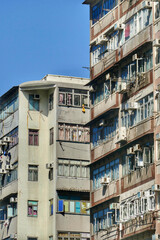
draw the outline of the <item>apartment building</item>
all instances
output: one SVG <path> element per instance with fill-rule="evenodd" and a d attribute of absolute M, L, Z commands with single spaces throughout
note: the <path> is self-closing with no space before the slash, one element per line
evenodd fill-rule
<path fill-rule="evenodd" d="M 42 80 L 23 83 L 19 86 L 15 86 L 3 95 L 0 99 L 0 154 L 0 239 L 37 240 L 86 240 L 90 239 L 89 212 L 89 199 L 90 183 L 89 179 L 90 147 L 90 137 L 89 128 L 85 126 L 89 119 L 90 112 L 89 105 L 89 88 L 85 86 L 89 80 L 82 78 L 64 76 L 46 75 Z"/>
<path fill-rule="evenodd" d="M 91 163 L 90 167 L 91 181 L 91 240 L 117 240 L 121 239 L 132 240 L 155 240 L 160 239 L 160 111 L 160 2 L 157 0 L 150 1 L 138 0 L 85 0 L 84 3 L 90 5 L 90 72 L 91 78 L 89 84 L 91 87 L 91 112 L 89 124 L 91 133 Z"/>

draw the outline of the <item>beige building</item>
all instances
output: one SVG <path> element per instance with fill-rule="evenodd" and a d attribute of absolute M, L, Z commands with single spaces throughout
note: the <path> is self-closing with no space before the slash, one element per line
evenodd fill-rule
<path fill-rule="evenodd" d="M 157 0 L 150 1 L 138 0 L 85 0 L 84 4 L 90 5 L 90 67 L 91 79 L 89 84 L 92 88 L 91 105 L 91 114 L 89 123 L 91 134 L 91 236 L 91 240 L 117 240 L 121 239 L 132 240 L 155 240 L 160 239 L 160 2 Z"/>
<path fill-rule="evenodd" d="M 1 187 L 0 192 L 0 239 L 37 240 L 86 240 L 90 239 L 89 218 L 89 194 L 90 186 L 89 179 L 90 147 L 89 143 L 90 139 L 89 131 L 88 127 L 83 126 L 89 121 L 89 94 L 88 87 L 83 86 L 88 83 L 88 79 L 51 75 L 47 75 L 41 80 L 24 83 L 17 87 L 13 87 L 0 98 L 1 107 L 0 118 L 0 135 L 1 157 L 0 180 Z"/>

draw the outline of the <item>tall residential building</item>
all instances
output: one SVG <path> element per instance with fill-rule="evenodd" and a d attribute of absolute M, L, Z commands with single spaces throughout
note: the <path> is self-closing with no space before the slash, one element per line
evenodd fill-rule
<path fill-rule="evenodd" d="M 150 1 L 134 0 L 85 0 L 84 4 L 90 5 L 90 71 L 91 79 L 89 84 L 92 88 L 91 105 L 91 113 L 90 120 L 88 124 L 91 128 L 91 164 L 90 168 L 91 174 L 91 240 L 117 240 L 121 239 L 132 240 L 154 240 L 160 239 L 160 2 L 157 0 Z"/>
<path fill-rule="evenodd" d="M 37 240 L 86 240 L 90 239 L 89 215 L 89 199 L 90 183 L 89 179 L 90 147 L 90 138 L 89 129 L 85 125 L 89 120 L 89 88 L 85 86 L 89 80 L 82 78 L 50 75 L 46 75 L 41 81 L 33 81 L 25 83 L 11 89 L 0 98 L 0 156 L 0 239 Z"/>

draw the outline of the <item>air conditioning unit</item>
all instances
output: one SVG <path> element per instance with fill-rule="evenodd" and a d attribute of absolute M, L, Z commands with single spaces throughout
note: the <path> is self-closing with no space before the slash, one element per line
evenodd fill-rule
<path fill-rule="evenodd" d="M 95 92 L 95 89 L 92 85 L 90 88 L 90 92 Z"/>
<path fill-rule="evenodd" d="M 96 41 L 96 45 L 102 45 L 103 43 L 108 41 L 108 37 L 107 39 L 104 35 L 101 35 L 97 37 Z"/>
<path fill-rule="evenodd" d="M 17 234 L 10 234 L 10 239 L 15 239 L 13 240 L 17 239 Z"/>
<path fill-rule="evenodd" d="M 10 198 L 10 203 L 16 203 L 17 202 L 17 198 L 13 197 Z"/>
<path fill-rule="evenodd" d="M 109 80 L 110 78 L 110 74 L 108 74 L 110 73 L 106 74 L 106 80 Z"/>
<path fill-rule="evenodd" d="M 126 102 L 125 109 L 126 110 L 134 110 L 138 109 L 139 105 L 139 103 L 137 102 L 128 102 L 127 104 Z"/>
<path fill-rule="evenodd" d="M 8 172 L 4 169 L 0 169 L 0 174 L 6 174 Z"/>
<path fill-rule="evenodd" d="M 131 147 L 127 149 L 127 155 L 131 155 L 135 154 L 133 148 L 134 147 Z"/>
<path fill-rule="evenodd" d="M 126 127 L 122 127 L 118 129 L 116 133 L 116 138 L 115 143 L 119 143 L 127 140 L 126 133 Z"/>
<path fill-rule="evenodd" d="M 142 8 L 152 8 L 152 2 L 148 1 L 143 1 L 142 4 Z"/>
<path fill-rule="evenodd" d="M 10 137 L 4 137 L 3 140 L 4 143 L 8 143 L 12 142 L 12 138 Z"/>
<path fill-rule="evenodd" d="M 158 184 L 156 184 L 152 186 L 152 191 L 160 191 L 160 185 Z"/>
<path fill-rule="evenodd" d="M 103 126 L 105 124 L 105 120 L 103 119 L 101 119 L 99 123 L 99 126 Z"/>
<path fill-rule="evenodd" d="M 14 168 L 10 165 L 8 163 L 5 167 L 6 170 L 12 170 Z"/>
<path fill-rule="evenodd" d="M 137 158 L 137 167 L 143 167 L 144 166 L 144 162 L 143 161 L 139 161 Z"/>
<path fill-rule="evenodd" d="M 106 185 L 110 183 L 111 180 L 110 177 L 102 177 L 101 179 L 101 183 L 102 185 Z"/>
<path fill-rule="evenodd" d="M 34 100 L 40 100 L 40 95 L 38 94 L 34 94 Z"/>
<path fill-rule="evenodd" d="M 53 163 L 47 163 L 46 166 L 47 169 L 49 169 L 53 168 Z"/>
<path fill-rule="evenodd" d="M 160 47 L 160 39 L 156 39 L 154 40 L 153 41 L 153 47 Z"/>
<path fill-rule="evenodd" d="M 118 203 L 111 203 L 109 206 L 110 210 L 115 209 L 120 209 L 120 204 Z"/>
<path fill-rule="evenodd" d="M 127 88 L 127 83 L 125 82 L 119 82 L 118 85 L 118 91 L 119 93 L 123 93 L 126 92 Z"/>
<path fill-rule="evenodd" d="M 141 144 L 137 144 L 133 146 L 133 151 L 135 152 L 142 151 L 142 149 L 140 145 Z"/>
<path fill-rule="evenodd" d="M 123 30 L 125 28 L 125 24 L 117 23 L 114 25 L 114 31 L 119 30 Z"/>

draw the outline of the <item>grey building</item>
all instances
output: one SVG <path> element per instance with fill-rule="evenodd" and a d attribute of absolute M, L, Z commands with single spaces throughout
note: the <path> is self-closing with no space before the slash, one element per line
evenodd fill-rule
<path fill-rule="evenodd" d="M 84 86 L 88 83 L 88 79 L 62 76 L 48 75 L 39 81 L 33 81 L 25 83 L 11 89 L 0 98 L 1 107 L 0 116 L 0 137 L 1 157 L 0 180 L 1 187 L 0 192 L 0 239 L 39 240 L 69 240 L 90 239 L 89 218 L 89 194 L 90 188 L 89 173 L 90 153 L 89 148 L 90 136 L 88 127 L 83 126 L 89 121 L 90 108 L 89 110 L 89 89 Z"/>

